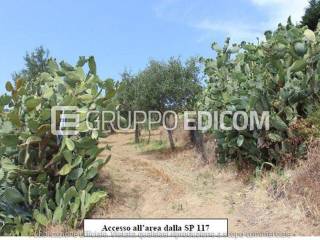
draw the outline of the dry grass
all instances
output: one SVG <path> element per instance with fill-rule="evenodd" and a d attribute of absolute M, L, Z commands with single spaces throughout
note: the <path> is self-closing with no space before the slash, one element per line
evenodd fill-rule
<path fill-rule="evenodd" d="M 229 164 L 225 166 L 218 165 L 215 156 L 216 142 L 212 139 L 205 138 L 205 152 L 212 157 L 210 161 L 212 164 L 203 165 L 200 160 L 199 153 L 191 146 L 188 133 L 178 132 L 174 133 L 182 145 L 172 152 L 167 144 L 167 132 L 163 131 L 163 141 L 160 145 L 160 129 L 153 131 L 150 143 L 141 144 L 141 148 L 132 143 L 134 135 L 119 134 L 110 136 L 107 141 L 113 142 L 112 151 L 113 155 L 111 160 L 101 171 L 101 181 L 107 186 L 110 197 L 104 206 L 97 206 L 92 213 L 91 218 L 190 218 L 223 217 L 229 218 L 230 233 L 264 233 L 310 235 L 320 235 L 319 227 L 310 224 L 310 218 L 306 218 L 302 208 L 296 207 L 286 197 L 290 180 L 296 174 L 294 170 L 276 170 L 263 172 L 261 178 L 256 178 L 246 184 L 242 182 L 242 178 L 234 164 Z M 112 186 L 107 185 L 108 181 L 103 179 L 111 179 Z M 165 147 L 157 148 L 164 143 Z M 143 137 L 147 137 L 144 131 Z M 186 140 L 185 144 L 180 140 Z M 296 202 L 300 202 L 299 198 Z"/>
<path fill-rule="evenodd" d="M 205 147 L 205 154 L 207 158 L 209 164 L 217 163 L 217 145 L 216 140 L 212 137 L 208 137 L 204 139 L 205 143 L 204 145 Z"/>
<path fill-rule="evenodd" d="M 196 163 L 202 163 L 203 165 L 203 160 L 201 154 L 197 152 L 194 146 L 191 142 L 191 138 L 190 131 L 183 130 L 183 125 L 179 124 L 177 128 L 173 132 L 173 136 L 176 148 L 172 151 L 169 144 L 167 131 L 161 127 L 157 130 L 153 130 L 151 138 L 149 142 L 147 141 L 148 137 L 148 132 L 143 131 L 140 143 L 136 145 L 139 150 L 147 154 L 152 154 L 159 159 L 163 159 L 174 158 L 178 154 L 185 151 L 189 150 L 193 150 L 194 159 L 197 159 Z M 213 164 L 217 164 L 217 152 L 216 154 L 217 145 L 216 141 L 213 137 L 209 135 L 204 135 L 204 147 L 205 155 L 208 161 L 206 162 L 210 165 Z"/>
<path fill-rule="evenodd" d="M 73 229 L 66 224 L 67 225 L 48 225 L 43 231 L 40 235 L 40 236 L 45 237 L 43 236 L 58 237 L 79 237 L 83 236 L 83 230 L 79 228 L 80 229 Z"/>
<path fill-rule="evenodd" d="M 173 137 L 175 144 L 177 147 L 182 146 L 184 146 L 190 143 L 190 132 L 183 129 L 183 122 L 179 121 L 177 127 L 173 132 Z M 168 141 L 168 134 L 166 130 L 162 127 L 160 127 L 159 130 L 159 141 L 167 144 L 169 148 Z"/>
<path fill-rule="evenodd" d="M 317 140 L 310 143 L 306 160 L 301 160 L 293 167 L 282 169 L 278 168 L 263 173 L 260 179 L 256 179 L 255 184 L 260 185 L 260 189 L 267 189 L 268 194 L 274 199 L 285 203 L 296 209 L 296 215 L 305 215 L 313 225 L 320 225 L 320 140 Z"/>
<path fill-rule="evenodd" d="M 309 147 L 308 155 L 307 156 L 307 160 L 300 163 L 298 167 L 294 170 L 292 174 L 290 183 L 287 187 L 287 192 L 288 198 L 294 200 L 294 202 L 300 202 L 302 207 L 305 212 L 307 217 L 311 217 L 315 222 L 315 223 L 320 224 L 320 140 L 312 142 Z"/>
<path fill-rule="evenodd" d="M 112 143 L 112 159 L 101 171 L 99 186 L 103 186 L 108 190 L 109 198 L 99 204 L 92 212 L 91 218 L 171 218 L 186 218 L 225 217 L 229 218 L 230 233 L 282 233 L 304 235 L 320 235 L 316 219 L 320 219 L 320 142 L 314 142 L 310 147 L 307 161 L 303 161 L 294 169 L 275 169 L 261 173 L 261 178 L 252 178 L 252 168 L 239 173 L 234 163 L 223 167 L 217 164 L 216 151 L 216 143 L 213 138 L 205 137 L 205 150 L 210 164 L 205 165 L 201 164 L 200 155 L 191 145 L 189 132 L 179 128 L 173 133 L 177 148 L 173 153 L 167 141 L 167 132 L 161 129 L 152 131 L 150 143 L 145 140 L 139 145 L 132 144 L 133 134 L 117 134 L 110 136 L 106 142 L 100 144 Z M 46 230 L 46 235 L 64 235 L 71 230 L 63 226 L 49 226 Z M 143 132 L 142 139 L 148 139 L 147 132 Z M 82 233 L 80 229 L 74 231 L 76 235 Z M 313 219 L 312 226 L 310 219 Z M 247 179 L 251 181 L 242 181 Z"/>

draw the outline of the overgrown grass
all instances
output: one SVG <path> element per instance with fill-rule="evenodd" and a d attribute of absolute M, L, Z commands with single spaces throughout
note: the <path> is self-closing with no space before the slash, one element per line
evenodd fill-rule
<path fill-rule="evenodd" d="M 262 171 L 251 178 L 252 182 L 256 185 L 266 189 L 271 197 L 277 200 L 283 199 L 287 200 L 290 205 L 297 208 L 315 224 L 320 224 L 320 146 L 320 140 L 315 140 L 309 144 L 309 148 L 306 160 L 300 160 L 294 167 L 286 168 L 275 167 L 270 170 L 272 171 Z"/>
<path fill-rule="evenodd" d="M 164 150 L 169 148 L 167 141 L 159 140 L 153 140 L 151 139 L 149 143 L 146 139 L 141 139 L 141 140 L 137 145 L 136 143 L 136 148 L 140 150 L 139 151 L 143 152 L 158 151 Z"/>
<path fill-rule="evenodd" d="M 288 197 L 296 202 L 297 198 L 302 203 L 302 207 L 306 214 L 306 216 L 310 217 L 318 224 L 320 224 L 320 161 L 320 141 L 316 140 L 311 143 L 308 152 L 307 161 L 301 163 L 301 166 L 298 167 L 292 176 L 291 182 L 288 186 Z"/>

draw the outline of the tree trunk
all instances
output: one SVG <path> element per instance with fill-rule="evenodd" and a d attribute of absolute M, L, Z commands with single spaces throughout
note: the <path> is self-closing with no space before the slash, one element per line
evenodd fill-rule
<path fill-rule="evenodd" d="M 173 130 L 167 130 L 169 141 L 171 149 L 172 150 L 176 149 L 175 148 L 175 145 L 173 137 Z M 166 126 L 170 128 L 172 127 L 170 121 L 170 116 L 167 115 L 165 120 L 166 122 Z"/>
<path fill-rule="evenodd" d="M 135 143 L 139 143 L 139 137 L 140 133 L 139 130 L 139 126 L 140 125 L 136 124 L 135 129 Z"/>
<path fill-rule="evenodd" d="M 115 133 L 114 126 L 113 128 L 112 123 L 108 123 L 108 128 L 110 129 L 110 133 L 113 134 Z"/>
<path fill-rule="evenodd" d="M 151 131 L 152 130 L 148 129 L 148 143 L 147 141 L 148 145 L 150 143 L 151 135 Z"/>
<path fill-rule="evenodd" d="M 170 144 L 171 150 L 174 150 L 175 149 L 175 145 L 173 137 L 173 131 L 171 130 L 167 130 L 168 134 L 168 136 Z"/>
<path fill-rule="evenodd" d="M 191 142 L 195 145 L 197 152 L 201 154 L 201 159 L 204 163 L 208 163 L 208 159 L 206 154 L 205 149 L 203 137 L 203 133 L 202 132 L 198 130 L 198 117 L 196 116 L 197 118 L 195 123 L 196 129 L 197 130 L 191 130 L 190 133 Z M 198 115 L 198 114 L 199 113 L 195 114 Z M 193 126 L 195 125 L 193 124 L 192 124 Z"/>
<path fill-rule="evenodd" d="M 204 163 L 208 163 L 208 160 L 206 154 L 204 145 L 203 136 L 202 131 L 201 133 L 198 129 L 196 132 L 195 130 L 195 143 L 197 151 L 201 154 L 201 159 Z"/>

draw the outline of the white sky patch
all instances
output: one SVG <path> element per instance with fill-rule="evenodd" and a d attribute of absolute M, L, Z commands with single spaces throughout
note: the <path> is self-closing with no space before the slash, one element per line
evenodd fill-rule
<path fill-rule="evenodd" d="M 226 21 L 220 20 L 219 21 L 208 19 L 204 19 L 194 24 L 194 27 L 204 30 L 211 33 L 218 32 L 224 33 L 226 36 L 231 37 L 231 40 L 238 42 L 243 40 L 252 42 L 256 41 L 257 36 L 260 39 L 264 39 L 263 33 L 267 30 L 271 30 L 276 29 L 279 23 L 285 24 L 290 15 L 293 23 L 299 23 L 304 13 L 305 9 L 308 5 L 308 0 L 248 0 L 266 14 L 266 20 L 259 22 L 251 22 L 247 23 L 240 20 L 231 20 Z M 206 39 L 203 35 L 200 40 Z"/>
<path fill-rule="evenodd" d="M 210 20 L 209 19 L 205 19 L 194 25 L 194 27 L 210 32 L 210 33 L 215 32 L 219 32 L 225 34 L 226 36 L 231 38 L 231 42 L 238 42 L 245 41 L 256 42 L 258 37 L 259 39 L 263 38 L 263 33 L 259 27 L 258 28 L 256 24 L 248 24 L 240 22 L 236 22 L 230 21 L 231 22 L 223 21 L 219 22 Z"/>
<path fill-rule="evenodd" d="M 214 12 L 212 12 L 212 16 L 207 14 L 203 14 L 199 9 L 194 7 L 194 2 L 179 0 L 161 0 L 153 9 L 157 17 L 170 21 L 179 22 L 192 27 L 201 31 L 198 37 L 198 42 L 208 41 L 208 39 L 212 40 L 217 35 L 231 38 L 231 42 L 239 42 L 243 41 L 256 42 L 258 37 L 262 41 L 264 38 L 264 32 L 268 30 L 275 30 L 280 22 L 281 23 L 285 24 L 290 15 L 293 23 L 299 23 L 303 14 L 308 4 L 309 0 L 247 0 L 247 4 L 251 5 L 257 12 L 264 13 L 260 20 L 256 21 L 250 21 L 250 15 L 254 15 L 254 13 L 248 13 L 249 18 L 245 19 L 240 19 L 236 16 L 216 19 Z M 219 11 L 219 9 L 215 9 L 215 11 Z"/>
<path fill-rule="evenodd" d="M 153 10 L 157 17 L 170 21 L 171 21 L 175 20 L 179 18 L 185 20 L 187 20 L 193 13 L 193 8 L 191 3 L 187 4 L 184 4 L 183 7 L 180 7 L 180 4 L 184 2 L 180 0 L 160 0 L 162 1 L 158 1 L 153 7 Z"/>
<path fill-rule="evenodd" d="M 267 27 L 272 27 L 272 26 L 276 27 L 279 22 L 284 23 L 285 23 L 288 17 L 291 16 L 293 23 L 297 23 L 300 22 L 302 16 L 303 16 L 305 9 L 308 5 L 309 0 L 249 0 L 256 6 L 265 10 L 267 14 L 269 19 L 266 23 Z"/>

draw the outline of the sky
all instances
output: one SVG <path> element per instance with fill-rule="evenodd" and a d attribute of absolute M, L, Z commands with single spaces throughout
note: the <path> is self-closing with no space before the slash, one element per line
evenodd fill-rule
<path fill-rule="evenodd" d="M 60 60 L 64 60 L 71 64 L 75 64 L 79 56 L 95 56 L 99 76 L 103 79 L 110 77 L 118 80 L 121 73 L 126 69 L 134 73 L 144 68 L 150 59 L 165 60 L 173 56 L 178 56 L 185 59 L 191 56 L 199 56 L 210 57 L 214 55 L 210 47 L 212 42 L 222 43 L 226 37 L 231 37 L 232 42 L 250 41 L 255 43 L 257 37 L 262 38 L 265 31 L 271 29 L 275 29 L 279 22 L 285 22 L 290 14 L 294 22 L 299 22 L 305 8 L 308 4 L 308 0 L 193 0 L 120 0 L 116 1 L 102 0 L 31 0 L 6 0 L 1 2 L 0 11 L 0 50 L 1 54 L 0 63 L 0 94 L 5 92 L 4 85 L 6 81 L 10 80 L 13 72 L 21 70 L 24 66 L 23 56 L 41 45 L 50 51 L 50 55 Z"/>

